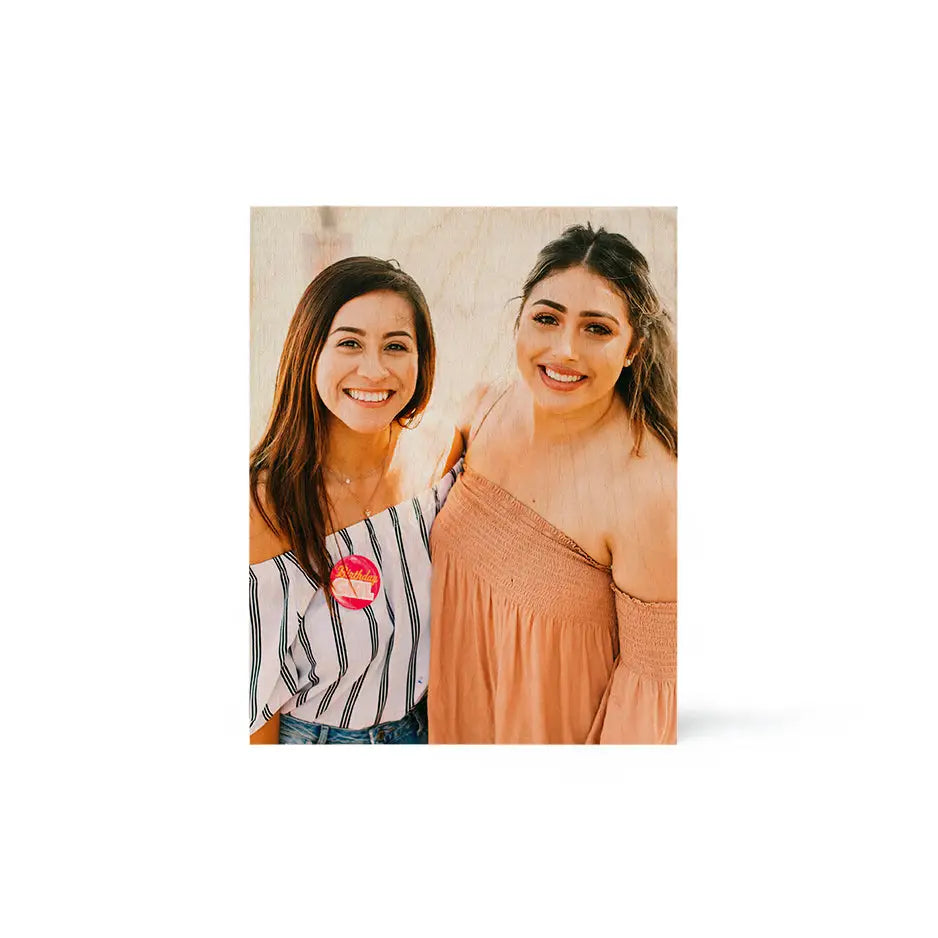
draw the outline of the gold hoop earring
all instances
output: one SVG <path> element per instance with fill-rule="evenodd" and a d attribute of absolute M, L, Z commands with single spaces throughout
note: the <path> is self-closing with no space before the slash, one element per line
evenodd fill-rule
<path fill-rule="evenodd" d="M 411 417 L 406 420 L 402 420 L 398 417 L 395 418 L 394 422 L 396 422 L 401 429 L 407 430 L 414 429 L 420 425 L 422 417 L 422 412 Z"/>

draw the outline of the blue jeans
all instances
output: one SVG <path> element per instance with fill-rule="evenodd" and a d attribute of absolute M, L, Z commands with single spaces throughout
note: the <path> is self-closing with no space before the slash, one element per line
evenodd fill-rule
<path fill-rule="evenodd" d="M 428 744 L 426 694 L 407 715 L 399 720 L 380 724 L 367 729 L 358 730 L 344 729 L 306 721 L 286 714 L 281 714 L 279 744 Z"/>

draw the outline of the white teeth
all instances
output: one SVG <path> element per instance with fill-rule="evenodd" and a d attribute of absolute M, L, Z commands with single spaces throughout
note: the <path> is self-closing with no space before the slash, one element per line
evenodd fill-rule
<path fill-rule="evenodd" d="M 365 402 L 378 402 L 387 400 L 391 392 L 388 390 L 371 392 L 354 389 L 347 389 L 347 392 L 353 399 Z"/>
<path fill-rule="evenodd" d="M 572 375 L 565 375 L 554 371 L 545 365 L 545 371 L 548 376 L 554 380 L 561 382 L 568 383 L 579 381 L 584 376 Z"/>

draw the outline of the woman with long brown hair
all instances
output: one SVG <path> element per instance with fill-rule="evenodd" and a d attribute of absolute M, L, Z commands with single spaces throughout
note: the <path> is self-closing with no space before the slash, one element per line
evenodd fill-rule
<path fill-rule="evenodd" d="M 670 743 L 676 741 L 676 394 L 674 345 L 670 319 L 653 288 L 646 259 L 623 235 L 574 225 L 543 249 L 524 285 L 516 328 L 516 359 L 520 377 L 506 389 L 483 388 L 467 411 L 464 436 L 468 443 L 464 469 L 433 529 L 433 645 L 431 651 L 430 742 L 448 743 Z"/>
<path fill-rule="evenodd" d="M 298 303 L 285 340 L 268 427 L 250 457 L 250 577 L 251 661 L 249 699 L 252 743 L 423 743 L 427 738 L 426 695 L 429 661 L 429 529 L 456 475 L 452 472 L 439 481 L 442 466 L 428 452 L 408 451 L 406 434 L 428 404 L 434 378 L 435 342 L 426 300 L 418 285 L 392 262 L 355 256 L 330 265 L 311 282 Z"/>

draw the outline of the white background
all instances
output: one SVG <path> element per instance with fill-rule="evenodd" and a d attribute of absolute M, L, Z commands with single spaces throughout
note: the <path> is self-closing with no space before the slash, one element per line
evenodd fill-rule
<path fill-rule="evenodd" d="M 566 5 L 354 6 L 347 14 L 300 5 L 31 5 L 7 14 L 0 57 L 5 100 L 4 257 L 4 709 L 8 734 L 3 806 L 7 934 L 181 934 L 672 935 L 934 934 L 935 845 L 934 360 L 935 205 L 931 34 L 916 3 L 873 7 L 817 3 L 778 6 Z M 249 205 L 677 205 L 680 326 L 680 742 L 675 748 L 471 748 L 301 753 L 289 747 L 248 748 L 243 728 L 245 505 L 248 398 Z"/>

